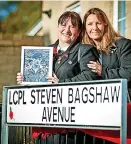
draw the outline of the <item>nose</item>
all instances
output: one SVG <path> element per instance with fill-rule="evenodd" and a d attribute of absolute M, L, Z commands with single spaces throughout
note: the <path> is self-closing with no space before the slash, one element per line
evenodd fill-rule
<path fill-rule="evenodd" d="M 97 24 L 93 24 L 92 26 L 94 30 L 98 29 Z"/>
<path fill-rule="evenodd" d="M 66 26 L 65 29 L 66 32 L 70 32 L 70 26 Z"/>

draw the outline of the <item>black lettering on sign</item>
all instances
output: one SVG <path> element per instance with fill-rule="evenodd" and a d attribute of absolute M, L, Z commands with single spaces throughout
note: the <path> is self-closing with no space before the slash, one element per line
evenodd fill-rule
<path fill-rule="evenodd" d="M 11 91 L 9 91 L 9 104 L 12 105 L 11 95 Z"/>
<path fill-rule="evenodd" d="M 69 88 L 68 91 L 68 103 L 73 103 L 73 88 Z"/>
<path fill-rule="evenodd" d="M 70 88 L 68 90 L 68 103 L 84 103 L 84 104 L 88 102 L 88 88 L 86 87 L 81 88 L 83 89 L 77 88 L 76 89 Z"/>
<path fill-rule="evenodd" d="M 89 87 L 77 88 L 69 88 L 68 91 L 68 103 L 81 103 L 85 104 L 89 102 L 90 103 L 106 103 L 104 102 L 110 103 L 117 102 L 119 101 L 120 89 L 120 85 L 119 87 L 117 86 L 99 86 L 101 87 L 95 86 L 90 86 L 92 87 L 87 88 Z M 68 119 L 67 120 L 68 122 Z"/>
<path fill-rule="evenodd" d="M 42 89 L 41 92 L 41 104 L 45 104 L 45 89 Z"/>
<path fill-rule="evenodd" d="M 105 102 L 110 103 L 118 102 L 119 101 L 120 89 L 120 85 L 119 87 L 117 86 L 107 86 L 103 87 L 96 87 L 94 88 L 95 90 L 96 95 L 95 96 L 94 102 L 99 103 L 107 103 Z M 91 92 L 90 95 L 91 97 Z"/>
<path fill-rule="evenodd" d="M 58 107 L 58 122 L 60 119 L 63 123 L 64 122 L 64 118 L 63 115 L 64 111 L 64 107 L 63 106 L 61 111 L 60 107 Z"/>
<path fill-rule="evenodd" d="M 67 109 L 64 108 L 63 112 L 65 113 L 63 113 L 64 119 L 66 122 L 69 122 L 70 116 L 70 109 L 69 108 Z"/>
<path fill-rule="evenodd" d="M 50 103 L 54 104 L 58 103 L 62 103 L 62 99 L 63 89 L 61 88 L 62 89 L 55 88 L 51 88 L 53 89 L 46 89 L 46 96 L 47 100 L 46 100 L 48 104 Z"/>
<path fill-rule="evenodd" d="M 18 103 L 18 91 L 14 91 L 13 96 L 13 104 L 17 105 Z"/>
<path fill-rule="evenodd" d="M 71 122 L 75 122 L 75 107 L 71 107 Z"/>
<path fill-rule="evenodd" d="M 116 102 L 114 101 L 118 102 L 120 93 L 120 85 L 118 89 L 117 89 L 116 85 L 115 87 L 111 87 L 111 92 L 112 102 Z"/>
<path fill-rule="evenodd" d="M 47 112 L 48 118 L 47 116 L 49 123 L 51 120 L 52 110 L 52 106 L 51 108 L 47 107 Z"/>
<path fill-rule="evenodd" d="M 58 112 L 57 107 L 53 107 L 53 122 L 57 122 L 58 116 L 57 118 Z"/>
<path fill-rule="evenodd" d="M 62 103 L 62 99 L 63 89 L 61 87 L 60 91 L 58 88 L 57 91 L 57 103 Z"/>
<path fill-rule="evenodd" d="M 37 97 L 37 104 L 39 104 L 40 100 L 40 89 L 36 89 Z"/>
<path fill-rule="evenodd" d="M 26 104 L 25 97 L 25 91 L 23 90 L 16 90 L 13 92 L 9 91 L 9 104 L 11 104 L 12 105 L 13 104 L 15 105 L 20 104 L 24 104 L 22 105 Z"/>
<path fill-rule="evenodd" d="M 43 108 L 43 109 L 42 122 L 44 121 L 47 122 L 46 109 L 46 107 Z"/>
<path fill-rule="evenodd" d="M 52 105 L 54 103 L 55 105 L 56 101 L 56 89 L 52 89 Z"/>
<path fill-rule="evenodd" d="M 105 103 L 106 100 L 109 104 L 109 96 L 108 91 L 108 87 L 106 85 L 104 92 L 103 104 L 104 103 Z"/>
<path fill-rule="evenodd" d="M 25 90 L 21 91 L 21 94 L 23 98 L 23 105 L 26 105 L 25 96 L 25 91 L 23 91 Z"/>
<path fill-rule="evenodd" d="M 48 104 L 52 103 L 50 104 L 62 103 L 62 97 L 63 91 L 62 87 L 61 89 L 52 88 L 54 89 L 49 88 L 51 89 L 35 89 L 37 90 L 33 89 L 31 92 L 31 104 Z"/>
<path fill-rule="evenodd" d="M 87 103 L 88 101 L 88 92 L 87 94 L 88 90 L 87 87 L 84 87 L 82 90 L 82 101 L 83 103 Z"/>
<path fill-rule="evenodd" d="M 75 122 L 75 107 L 44 107 L 43 112 L 42 118 L 42 122 Z"/>
<path fill-rule="evenodd" d="M 101 88 L 97 87 L 96 88 L 96 103 L 100 102 L 101 104 L 102 102 L 102 86 Z M 100 90 L 98 93 L 99 88 Z M 99 100 L 98 101 L 98 99 L 99 99 Z"/>
<path fill-rule="evenodd" d="M 18 104 L 20 104 L 20 100 L 22 99 L 22 91 L 19 91 L 18 94 Z"/>
<path fill-rule="evenodd" d="M 31 90 L 31 95 L 32 101 L 31 99 L 31 104 L 35 104 L 35 94 L 34 96 L 35 90 L 33 90 L 35 89 Z"/>
<path fill-rule="evenodd" d="M 79 103 L 80 103 L 80 99 L 79 88 L 76 89 L 75 99 L 74 103 L 76 103 L 76 102 Z M 78 101 L 79 102 L 77 102 L 77 101 Z"/>
<path fill-rule="evenodd" d="M 47 89 L 46 88 L 47 100 L 48 105 L 50 102 L 51 92 L 52 92 L 50 88 L 49 90 Z"/>
<path fill-rule="evenodd" d="M 93 92 L 94 92 L 94 87 L 90 87 L 89 92 L 90 96 L 89 101 L 90 103 L 94 103 L 95 99 Z"/>

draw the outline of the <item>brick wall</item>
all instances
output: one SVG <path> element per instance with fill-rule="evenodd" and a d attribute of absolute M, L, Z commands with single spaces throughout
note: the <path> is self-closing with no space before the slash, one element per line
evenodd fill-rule
<path fill-rule="evenodd" d="M 2 101 L 2 94 L 3 86 L 7 86 L 16 85 L 16 75 L 20 70 L 20 62 L 21 50 L 21 46 L 42 46 L 44 45 L 43 38 L 44 37 L 28 37 L 17 35 L 5 35 L 7 36 L 0 35 L 0 104 Z"/>

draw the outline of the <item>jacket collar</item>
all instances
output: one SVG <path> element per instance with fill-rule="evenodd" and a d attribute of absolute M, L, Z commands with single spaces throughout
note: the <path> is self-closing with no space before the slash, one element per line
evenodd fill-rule
<path fill-rule="evenodd" d="M 77 44 L 81 43 L 80 42 L 77 38 L 77 40 L 73 41 L 67 49 L 66 52 L 69 53 L 73 53 L 75 50 L 74 45 L 76 48 Z M 59 43 L 59 40 L 58 40 L 51 46 L 56 47 L 57 47 Z"/>
<path fill-rule="evenodd" d="M 91 50 L 94 56 L 98 59 L 99 59 L 99 54 L 97 49 L 95 48 L 97 47 L 92 47 Z"/>

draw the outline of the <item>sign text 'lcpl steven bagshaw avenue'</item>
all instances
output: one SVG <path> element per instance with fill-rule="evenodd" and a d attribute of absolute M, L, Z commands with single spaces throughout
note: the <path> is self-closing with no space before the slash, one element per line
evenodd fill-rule
<path fill-rule="evenodd" d="M 81 126 L 81 127 L 88 126 L 103 126 L 108 127 L 120 126 L 121 124 L 121 83 L 115 83 L 109 84 L 111 83 L 99 84 L 80 84 L 73 85 L 62 85 L 55 86 L 55 85 L 39 87 L 20 88 L 12 89 L 8 89 L 7 100 L 7 123 L 19 124 L 26 124 L 45 125 L 70 126 L 74 127 Z"/>

